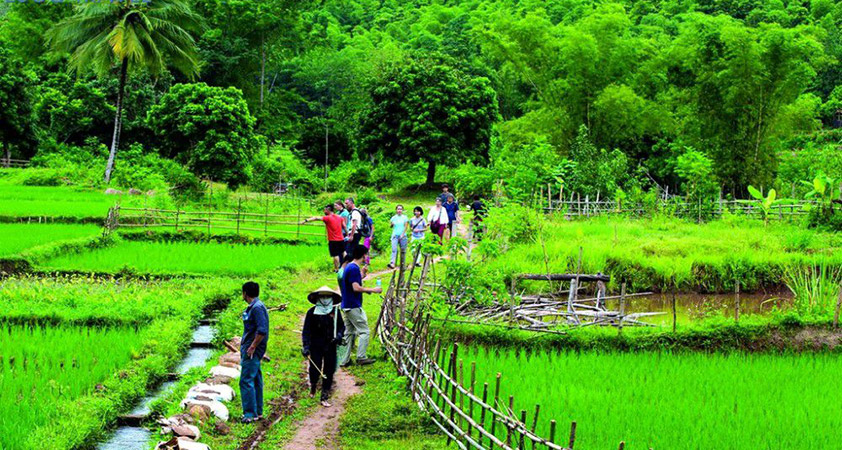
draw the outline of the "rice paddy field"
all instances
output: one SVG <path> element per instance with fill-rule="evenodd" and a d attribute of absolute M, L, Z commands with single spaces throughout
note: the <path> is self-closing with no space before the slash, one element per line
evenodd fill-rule
<path fill-rule="evenodd" d="M 815 449 L 832 448 L 842 424 L 842 359 L 836 354 L 725 354 L 650 352 L 575 352 L 518 354 L 513 350 L 498 350 L 464 346 L 459 352 L 467 368 L 472 360 L 477 363 L 477 386 L 481 393 L 483 382 L 488 382 L 492 393 L 497 372 L 502 372 L 501 399 L 507 405 L 509 395 L 513 395 L 516 415 L 522 408 L 529 413 L 529 424 L 536 404 L 541 405 L 538 433 L 549 436 L 549 419 L 557 420 L 561 430 L 567 430 L 571 421 L 578 422 L 576 447 L 587 449 L 613 449 L 623 440 L 627 449 L 660 449 L 683 450 L 709 448 L 732 449 Z"/>
<path fill-rule="evenodd" d="M 0 393 L 0 448 L 7 449 L 23 448 L 26 437 L 32 430 L 55 419 L 57 404 L 71 402 L 96 390 L 96 386 L 129 362 L 143 344 L 141 336 L 134 327 L 110 327 L 106 328 L 62 326 L 53 327 L 0 325 Z"/>
<path fill-rule="evenodd" d="M 101 233 L 101 227 L 96 225 L 56 224 L 35 224 L 13 223 L 11 224 L 0 224 L 0 258 L 11 256 L 38 246 L 58 241 L 78 238 L 95 236 Z"/>
<path fill-rule="evenodd" d="M 171 274 L 175 273 L 248 276 L 275 269 L 284 268 L 291 269 L 302 263 L 314 260 L 319 255 L 324 254 L 327 261 L 327 250 L 322 246 L 253 244 L 249 245 L 206 242 L 121 241 L 115 245 L 76 254 L 61 255 L 44 262 L 40 267 L 46 270 L 96 272 L 114 273 L 123 270 L 152 274 Z"/>
<path fill-rule="evenodd" d="M 582 273 L 610 273 L 614 279 L 626 278 L 636 290 L 662 289 L 674 277 L 680 289 L 707 292 L 733 293 L 734 279 L 740 279 L 744 291 L 782 284 L 786 267 L 825 264 L 842 267 L 842 235 L 807 229 L 798 224 L 774 223 L 764 226 L 761 221 L 736 219 L 697 224 L 675 219 L 632 220 L 619 218 L 598 218 L 586 221 L 567 221 L 560 219 L 548 221 L 544 227 L 543 240 L 546 247 L 546 264 L 542 247 L 536 243 L 518 245 L 487 264 L 487 272 L 512 275 L 517 273 L 576 272 L 579 247 L 583 248 Z"/>
<path fill-rule="evenodd" d="M 90 218 L 105 218 L 109 208 L 119 201 L 124 205 L 142 206 L 144 200 L 138 196 L 118 196 L 106 195 L 102 192 L 89 189 L 61 186 L 25 186 L 5 184 L 0 183 L 0 215 L 8 217 L 43 217 Z"/>

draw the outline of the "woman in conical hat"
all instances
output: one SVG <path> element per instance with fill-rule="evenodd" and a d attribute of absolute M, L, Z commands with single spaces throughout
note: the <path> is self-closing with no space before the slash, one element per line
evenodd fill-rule
<path fill-rule="evenodd" d="M 314 306 L 308 310 L 305 318 L 302 336 L 302 353 L 309 361 L 310 396 L 315 396 L 319 379 L 322 380 L 321 404 L 325 407 L 330 407 L 329 398 L 337 363 L 337 345 L 343 340 L 345 329 L 344 323 L 337 307 L 341 302 L 341 294 L 326 286 L 322 286 L 309 294 L 307 298 Z"/>

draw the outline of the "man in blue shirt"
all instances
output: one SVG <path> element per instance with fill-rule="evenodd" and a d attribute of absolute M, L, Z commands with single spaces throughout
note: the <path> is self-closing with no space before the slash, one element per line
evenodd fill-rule
<path fill-rule="evenodd" d="M 241 394 L 243 412 L 242 423 L 250 423 L 262 419 L 263 407 L 263 383 L 260 363 L 266 351 L 268 339 L 269 327 L 268 311 L 259 298 L 259 284 L 249 281 L 242 286 L 243 299 L 249 304 L 242 315 L 244 331 L 242 336 L 240 349 L 241 357 L 241 375 L 239 383 Z"/>
<path fill-rule="evenodd" d="M 345 268 L 342 280 L 342 300 L 341 305 L 345 318 L 347 344 L 340 349 L 339 364 L 344 367 L 351 364 L 351 351 L 355 338 L 359 337 L 357 349 L 357 364 L 364 365 L 374 363 L 373 359 L 367 358 L 366 354 L 370 332 L 366 314 L 362 307 L 362 293 L 381 293 L 383 289 L 379 287 L 371 288 L 362 287 L 363 279 L 362 266 L 369 249 L 361 245 L 354 248 L 353 259 Z"/>
<path fill-rule="evenodd" d="M 448 239 L 453 236 L 454 231 L 454 224 L 459 221 L 458 216 L 459 207 L 458 203 L 455 198 L 452 194 L 448 194 L 443 206 L 447 212 L 448 216 L 448 221 L 447 226 L 449 231 L 448 235 Z"/>

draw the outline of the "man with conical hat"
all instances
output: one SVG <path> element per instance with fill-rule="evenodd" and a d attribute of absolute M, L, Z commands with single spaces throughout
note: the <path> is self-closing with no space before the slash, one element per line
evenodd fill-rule
<path fill-rule="evenodd" d="M 319 380 L 323 383 L 320 399 L 322 406 L 330 407 L 329 399 L 333 382 L 333 378 L 337 364 L 337 347 L 344 337 L 345 329 L 344 321 L 338 311 L 337 305 L 341 304 L 341 294 L 323 285 L 309 294 L 307 298 L 314 306 L 306 313 L 302 335 L 302 353 L 309 361 L 310 396 L 315 397 Z"/>

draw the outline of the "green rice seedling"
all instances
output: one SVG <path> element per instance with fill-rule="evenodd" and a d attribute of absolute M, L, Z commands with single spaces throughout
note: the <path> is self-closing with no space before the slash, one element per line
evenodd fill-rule
<path fill-rule="evenodd" d="M 150 199 L 143 196 L 121 196 L 107 195 L 100 191 L 60 186 L 55 187 L 35 186 L 23 186 L 0 184 L 0 215 L 10 217 L 59 217 L 79 219 L 88 218 L 104 219 L 110 207 L 114 206 L 118 201 L 124 206 L 142 207 L 145 202 L 150 206 L 158 204 L 157 196 Z M 166 200 L 161 196 L 162 201 Z"/>
<path fill-rule="evenodd" d="M 600 218 L 587 221 L 553 220 L 545 226 L 546 266 L 541 245 L 522 244 L 483 265 L 490 275 L 505 278 L 524 272 L 543 273 L 548 269 L 553 272 L 576 272 L 579 248 L 583 247 L 582 270 L 586 273 L 604 272 L 613 276 L 614 280 L 625 279 L 632 290 L 666 289 L 675 281 L 679 288 L 708 292 L 733 292 L 735 280 L 740 280 L 744 292 L 784 284 L 784 268 L 815 264 L 824 259 L 830 267 L 842 267 L 842 236 L 806 229 L 784 223 L 775 223 L 764 227 L 762 222 L 754 220 L 723 220 L 699 225 L 674 219 L 633 220 L 618 218 Z M 545 283 L 531 288 L 546 288 Z"/>
<path fill-rule="evenodd" d="M 655 448 L 678 450 L 724 448 L 738 450 L 770 449 L 774 448 L 807 449 L 827 448 L 828 443 L 836 441 L 842 422 L 842 358 L 833 354 L 719 354 L 652 352 L 525 352 L 521 350 L 463 347 L 459 352 L 466 368 L 476 360 L 478 389 L 487 381 L 493 390 L 496 373 L 502 373 L 501 396 L 507 407 L 509 394 L 514 396 L 514 411 L 527 410 L 530 425 L 535 404 L 541 405 L 537 432 L 548 437 L 550 419 L 557 420 L 564 440 L 571 420 L 578 423 L 576 448 L 611 449 L 624 440 L 629 450 Z M 498 435 L 504 438 L 506 433 L 498 428 Z"/>
<path fill-rule="evenodd" d="M 157 281 L 140 281 L 104 280 L 75 276 L 73 277 L 47 278 L 24 277 L 0 279 L 0 321 L 19 323 L 70 323 L 82 325 L 103 325 L 144 324 L 161 317 L 183 317 L 192 315 L 199 311 L 214 297 L 222 297 L 225 293 L 238 291 L 240 281 L 223 278 Z"/>
<path fill-rule="evenodd" d="M 56 405 L 95 392 L 96 386 L 130 361 L 142 345 L 140 336 L 133 327 L 119 327 L 115 328 L 18 326 L 0 325 L 0 421 L 0 448 L 9 449 L 24 448 L 26 440 L 33 429 L 54 419 Z"/>
<path fill-rule="evenodd" d="M 794 306 L 801 316 L 826 317 L 833 313 L 842 283 L 842 268 L 829 266 L 823 259 L 818 266 L 812 265 L 805 267 L 788 267 L 785 272 L 785 278 L 787 286 L 792 292 L 794 296 Z"/>
<path fill-rule="evenodd" d="M 247 276 L 279 268 L 292 268 L 304 262 L 312 261 L 319 255 L 326 254 L 326 249 L 317 246 L 299 245 L 242 245 L 207 242 L 139 242 L 125 241 L 111 247 L 99 249 L 76 255 L 64 255 L 46 261 L 43 265 L 43 269 L 115 273 L 124 270 L 147 274 L 176 274 L 180 273 Z"/>
<path fill-rule="evenodd" d="M 101 227 L 94 225 L 56 224 L 17 224 L 0 224 L 0 258 L 13 256 L 23 251 L 46 244 L 71 239 L 96 235 L 101 233 Z"/>

